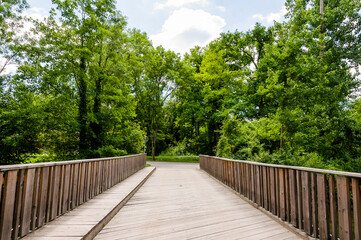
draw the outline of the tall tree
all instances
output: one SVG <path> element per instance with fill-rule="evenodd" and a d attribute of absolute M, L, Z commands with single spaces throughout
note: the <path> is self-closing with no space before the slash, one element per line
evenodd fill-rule
<path fill-rule="evenodd" d="M 127 76 L 126 58 L 132 46 L 125 30 L 126 23 L 124 17 L 115 10 L 114 1 L 110 0 L 83 1 L 77 0 L 67 1 L 53 0 L 57 7 L 57 11 L 53 10 L 49 18 L 44 22 L 35 23 L 34 33 L 44 37 L 39 41 L 36 37 L 29 46 L 28 53 L 28 62 L 20 68 L 24 79 L 29 79 L 34 85 L 38 86 L 41 93 L 46 93 L 56 96 L 68 93 L 69 99 L 74 99 L 77 106 L 77 114 L 78 150 L 81 156 L 99 156 L 105 151 L 109 154 L 123 154 L 127 152 L 139 152 L 141 134 L 136 124 L 128 123 L 134 116 L 134 101 L 132 101 L 131 90 L 132 79 Z M 131 135 L 135 137 L 132 144 L 129 139 L 126 140 L 119 135 Z M 60 13 L 59 19 L 62 25 L 57 22 L 56 12 Z M 127 132 L 133 131 L 135 135 L 129 134 L 124 134 L 125 128 Z"/>
<path fill-rule="evenodd" d="M 160 128 L 160 123 L 163 117 L 163 108 L 165 104 L 169 99 L 174 91 L 175 81 L 179 77 L 180 61 L 180 57 L 176 54 L 170 51 L 166 51 L 161 47 L 157 47 L 149 52 L 149 56 L 146 56 L 145 66 L 145 70 L 143 78 L 142 85 L 138 85 L 138 95 L 141 99 L 140 103 L 141 108 L 139 109 L 141 116 L 144 116 L 144 122 L 147 130 L 147 134 L 150 138 L 152 159 L 155 160 L 156 146 Z"/>

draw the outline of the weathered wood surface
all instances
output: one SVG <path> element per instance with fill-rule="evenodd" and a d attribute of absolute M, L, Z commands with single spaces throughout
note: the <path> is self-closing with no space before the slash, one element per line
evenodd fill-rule
<path fill-rule="evenodd" d="M 102 240 L 113 239 L 208 239 L 298 239 L 298 236 L 286 229 L 230 191 L 199 168 L 199 164 L 167 163 L 151 162 L 157 169 L 144 185 L 122 209 L 104 228 L 95 239 Z M 226 184 L 236 184 L 236 182 L 229 179 Z"/>
<path fill-rule="evenodd" d="M 227 159 L 201 155 L 200 158 L 200 167 L 221 181 L 227 180 L 228 185 L 234 190 L 284 221 L 289 223 L 303 231 L 310 236 L 322 239 L 361 239 L 361 185 L 361 174 L 309 168 L 277 165 Z M 228 173 L 234 171 L 234 168 L 240 169 L 239 174 L 236 176 Z M 233 184 L 234 181 L 245 183 L 243 188 L 239 188 L 237 185 Z M 259 166 L 263 168 L 263 172 L 268 174 L 259 174 L 258 170 Z M 268 192 L 262 190 L 261 182 Z M 238 179 L 232 180 L 233 176 Z"/>
<path fill-rule="evenodd" d="M 140 154 L 138 155 L 124 156 L 112 158 L 96 159 L 34 164 L 28 164 L 5 166 L 0 166 L 0 240 L 17 239 L 40 227 L 92 198 L 125 179 L 146 166 L 146 154 Z"/>
<path fill-rule="evenodd" d="M 111 219 L 107 219 L 107 217 L 113 217 L 137 189 L 138 185 L 140 187 L 155 168 L 149 167 L 143 169 L 99 195 L 71 211 L 61 216 L 35 231 L 22 238 L 24 240 L 55 240 L 64 239 L 68 240 L 77 239 L 91 239 L 96 235 L 97 231 L 96 227 L 98 224 L 98 231 Z"/>

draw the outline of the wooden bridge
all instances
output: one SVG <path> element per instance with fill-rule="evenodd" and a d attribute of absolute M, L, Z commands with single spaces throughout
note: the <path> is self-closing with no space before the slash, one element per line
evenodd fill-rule
<path fill-rule="evenodd" d="M 332 239 L 361 239 L 361 217 L 360 184 L 361 174 L 296 167 L 283 166 L 225 159 L 207 156 L 200 156 L 200 164 L 151 162 L 152 167 L 145 167 L 146 161 L 145 155 L 134 155 L 125 157 L 49 163 L 6 166 L 0 167 L 0 197 L 1 201 L 0 228 L 0 239 L 95 239 L 292 239 L 309 238 Z"/>

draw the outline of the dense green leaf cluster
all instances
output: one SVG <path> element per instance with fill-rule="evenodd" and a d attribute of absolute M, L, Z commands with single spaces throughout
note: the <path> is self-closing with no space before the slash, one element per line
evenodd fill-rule
<path fill-rule="evenodd" d="M 15 29 L 22 27 L 19 13 L 26 5 L 26 1 L 7 1 L 0 8 L 0 19 L 6 19 L 1 26 L 1 42 L 0 55 L 8 61 L 2 64 L 0 74 L 0 161 L 5 164 L 24 161 L 29 156 L 50 156 L 56 159 L 114 156 L 142 152 L 147 138 L 146 151 L 154 160 L 156 155 L 171 156 L 206 154 L 256 161 L 355 171 L 361 172 L 361 102 L 359 98 L 361 55 L 361 2 L 352 0 L 327 1 L 321 0 L 286 0 L 287 20 L 267 28 L 257 23 L 254 28 L 246 32 L 227 32 L 203 48 L 196 46 L 183 56 L 160 47 L 154 47 L 145 34 L 135 29 L 127 29 L 125 18 L 115 8 L 115 0 L 52 0 L 56 7 L 44 21 L 32 21 L 33 30 L 26 38 L 15 34 Z M 18 63 L 17 73 L 4 73 L 10 60 Z"/>

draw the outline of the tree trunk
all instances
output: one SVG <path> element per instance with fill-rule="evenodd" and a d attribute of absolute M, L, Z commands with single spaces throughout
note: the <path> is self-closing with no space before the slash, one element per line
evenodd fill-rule
<path fill-rule="evenodd" d="M 280 152 L 282 155 L 283 145 L 283 136 L 284 128 L 282 124 L 281 128 L 281 132 L 280 143 Z"/>
<path fill-rule="evenodd" d="M 101 92 L 101 84 L 102 80 L 101 77 L 96 80 L 95 96 L 94 99 L 93 112 L 95 120 L 91 123 L 91 127 L 93 134 L 94 132 L 94 137 L 91 138 L 91 145 L 92 149 L 97 149 L 102 146 L 101 145 L 101 136 L 102 127 L 100 123 L 101 100 L 100 98 Z"/>
<path fill-rule="evenodd" d="M 154 130 L 154 134 L 152 140 L 152 161 L 155 161 L 155 151 L 157 136 L 158 126 L 158 122 L 159 122 L 157 118 L 156 118 L 155 122 L 156 120 L 156 122 Z"/>
<path fill-rule="evenodd" d="M 322 18 L 323 20 L 324 14 L 324 0 L 320 0 L 320 15 Z M 325 31 L 325 28 L 323 22 L 321 25 L 321 33 L 322 35 Z"/>
<path fill-rule="evenodd" d="M 78 83 L 79 95 L 78 117 L 79 124 L 80 128 L 79 141 L 79 150 L 81 154 L 84 154 L 87 149 L 87 133 L 86 135 L 87 126 L 86 128 L 87 122 L 86 120 L 87 116 L 87 100 L 86 98 L 87 86 L 85 78 L 86 65 L 84 56 L 80 60 L 80 74 Z"/>

